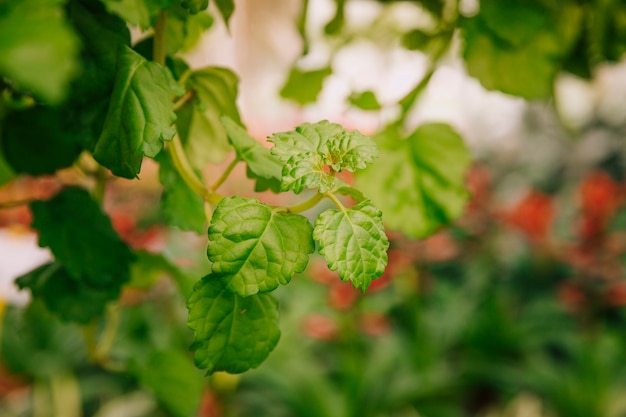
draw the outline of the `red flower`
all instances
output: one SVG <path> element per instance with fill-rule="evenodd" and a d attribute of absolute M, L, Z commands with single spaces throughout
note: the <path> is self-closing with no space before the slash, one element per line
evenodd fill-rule
<path fill-rule="evenodd" d="M 580 186 L 580 200 L 583 217 L 580 231 L 582 238 L 589 239 L 603 232 L 611 218 L 615 213 L 622 200 L 622 196 L 619 184 L 614 181 L 608 174 L 602 171 L 596 171 L 587 176 Z"/>
<path fill-rule="evenodd" d="M 520 230 L 532 240 L 537 241 L 544 240 L 547 236 L 555 214 L 555 210 L 552 198 L 547 195 L 535 190 L 531 190 L 517 205 L 503 215 L 503 220 Z"/>
<path fill-rule="evenodd" d="M 339 310 L 346 310 L 351 307 L 360 295 L 360 290 L 355 289 L 352 283 L 335 280 L 330 286 L 328 296 L 329 303 L 332 308 Z"/>
<path fill-rule="evenodd" d="M 316 339 L 329 341 L 336 338 L 338 330 L 335 321 L 329 317 L 321 314 L 317 314 L 309 314 L 304 320 L 302 329 L 303 333 L 309 337 Z"/>
<path fill-rule="evenodd" d="M 626 305 L 626 281 L 621 281 L 616 283 L 615 283 L 608 288 L 606 295 L 606 299 L 607 303 L 611 306 L 617 307 L 621 306 Z"/>
<path fill-rule="evenodd" d="M 487 205 L 491 192 L 491 175 L 488 169 L 482 165 L 474 165 L 467 171 L 466 178 L 466 183 L 470 193 L 471 199 L 468 205 L 468 210 Z"/>

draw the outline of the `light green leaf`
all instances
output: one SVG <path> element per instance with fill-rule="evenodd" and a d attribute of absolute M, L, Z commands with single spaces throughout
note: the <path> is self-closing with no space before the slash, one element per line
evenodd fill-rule
<path fill-rule="evenodd" d="M 302 71 L 295 67 L 291 71 L 285 84 L 282 88 L 280 92 L 281 97 L 292 100 L 301 105 L 315 102 L 322 89 L 325 78 L 331 74 L 332 70 L 328 67 L 312 71 Z"/>
<path fill-rule="evenodd" d="M 145 363 L 134 367 L 134 373 L 138 376 L 140 384 L 153 392 L 157 399 L 176 417 L 188 417 L 196 413 L 200 404 L 204 384 L 202 377 L 192 364 L 190 359 L 184 354 L 176 350 L 168 350 L 164 351 L 154 351 L 149 354 Z"/>
<path fill-rule="evenodd" d="M 117 15 L 132 25 L 137 26 L 144 30 L 150 28 L 160 11 L 165 9 L 172 4 L 175 0 L 102 0 L 109 12 Z"/>
<path fill-rule="evenodd" d="M 257 180 L 256 190 L 261 191 L 263 187 L 259 185 L 259 179 L 264 179 L 263 184 L 270 188 L 275 192 L 279 192 L 281 183 L 282 171 L 282 166 L 278 160 L 271 154 L 270 150 L 262 145 L 248 134 L 246 130 L 225 115 L 221 119 L 223 125 L 226 130 L 231 145 L 235 148 L 238 158 L 245 162 L 248 168 L 248 177 Z"/>
<path fill-rule="evenodd" d="M 361 191 L 355 188 L 348 185 L 343 185 L 333 190 L 333 193 L 336 194 L 345 195 L 350 197 L 356 201 L 357 203 L 361 203 L 367 199 Z"/>
<path fill-rule="evenodd" d="M 58 262 L 46 264 L 16 279 L 16 283 L 20 289 L 29 288 L 34 299 L 41 299 L 48 309 L 59 316 L 63 320 L 86 324 L 103 313 L 107 303 L 118 298 L 120 291 L 120 285 L 102 286 L 94 286 L 83 276 L 77 278 L 70 275 L 65 267 Z"/>
<path fill-rule="evenodd" d="M 387 264 L 387 250 L 389 243 L 385 234 L 380 211 L 372 205 L 370 201 L 366 200 L 351 208 L 342 210 L 329 209 L 321 213 L 316 220 L 314 231 L 314 238 L 319 242 L 319 251 L 327 261 L 330 270 L 337 270 L 342 280 L 351 282 L 355 287 L 365 291 L 372 280 L 378 278 L 384 271 Z"/>
<path fill-rule="evenodd" d="M 349 96 L 348 100 L 351 105 L 358 108 L 362 110 L 371 111 L 376 111 L 381 109 L 382 107 L 378 100 L 376 96 L 373 92 L 368 90 L 358 93 L 354 93 Z"/>
<path fill-rule="evenodd" d="M 339 125 L 325 120 L 313 124 L 305 123 L 297 127 L 294 131 L 275 133 L 270 140 L 275 145 L 271 152 L 279 158 L 284 164 L 282 174 L 282 190 L 292 190 L 296 193 L 300 193 L 305 188 L 319 188 L 319 192 L 326 192 L 334 187 L 335 179 L 331 170 L 339 172 L 345 169 L 352 171 L 365 168 L 367 164 L 371 163 L 378 154 L 376 146 L 370 138 L 362 135 L 357 131 L 349 132 Z"/>
<path fill-rule="evenodd" d="M 161 204 L 165 217 L 170 225 L 178 227 L 183 230 L 189 230 L 200 234 L 206 232 L 206 217 L 203 199 L 189 188 L 174 166 L 169 153 L 162 152 L 156 159 L 159 163 L 159 180 L 164 187 L 162 197 Z"/>
<path fill-rule="evenodd" d="M 205 31 L 213 25 L 214 21 L 211 15 L 204 13 L 190 14 L 175 4 L 168 12 L 166 23 L 166 54 L 172 55 L 179 51 L 186 52 L 192 49 L 197 43 Z"/>
<path fill-rule="evenodd" d="M 581 29 L 582 7 L 570 2 L 552 9 L 537 1 L 516 0 L 503 3 L 496 0 L 481 1 L 480 13 L 464 22 L 464 49 L 463 53 L 468 73 L 477 78 L 485 88 L 497 90 L 529 99 L 546 98 L 552 95 L 554 78 L 560 70 L 567 55 L 577 39 Z"/>
<path fill-rule="evenodd" d="M 308 255 L 314 251 L 314 244 L 312 238 L 312 227 L 305 217 L 295 214 L 278 213 L 257 200 L 238 197 L 230 197 L 222 200 L 214 212 L 208 232 L 209 239 L 208 258 L 213 263 L 212 271 L 226 281 L 230 290 L 244 297 L 261 292 L 267 292 L 275 289 L 280 284 L 287 284 L 295 273 L 304 271 L 308 262 Z"/>
<path fill-rule="evenodd" d="M 161 149 L 165 140 L 171 140 L 176 132 L 171 126 L 177 118 L 173 110 L 171 83 L 171 76 L 166 69 L 153 62 L 149 62 L 126 46 L 119 49 L 117 70 L 114 88 L 102 133 L 96 145 L 93 155 L 97 161 L 108 168 L 116 175 L 131 179 L 136 177 L 140 170 L 144 154 L 150 157 L 156 156 Z"/>
<path fill-rule="evenodd" d="M 197 368 L 206 369 L 209 374 L 218 371 L 225 371 L 231 373 L 240 373 L 252 368 L 258 367 L 275 347 L 280 337 L 278 322 L 277 302 L 271 294 L 258 294 L 245 298 L 231 292 L 217 276 L 208 275 L 196 284 L 187 304 L 189 309 L 188 325 L 194 332 L 194 340 L 191 348 L 196 351 L 194 357 Z"/>
<path fill-rule="evenodd" d="M 39 232 L 39 246 L 50 248 L 57 261 L 63 265 L 71 277 L 77 280 L 83 280 L 92 287 L 104 289 L 117 288 L 129 280 L 130 265 L 134 258 L 132 251 L 121 239 L 113 228 L 110 219 L 84 188 L 67 187 L 48 201 L 36 201 L 30 204 L 33 219 L 32 226 Z"/>
<path fill-rule="evenodd" d="M 12 81 L 22 90 L 33 93 L 37 97 L 52 104 L 59 103 L 65 98 L 71 80 L 77 75 L 79 68 L 78 56 L 80 44 L 78 38 L 66 20 L 62 2 L 51 0 L 12 0 L 3 2 L 0 12 L 0 75 Z"/>
<path fill-rule="evenodd" d="M 468 197 L 464 181 L 465 172 L 471 161 L 471 156 L 462 139 L 449 125 L 438 123 L 424 124 L 405 140 L 400 139 L 398 132 L 391 130 L 385 132 L 381 145 L 381 157 L 377 164 L 359 173 L 356 178 L 358 188 L 364 191 L 385 214 L 385 223 L 390 229 L 399 230 L 412 237 L 425 237 L 444 224 L 448 224 L 462 213 Z"/>
<path fill-rule="evenodd" d="M 238 80 L 237 76 L 229 69 L 217 67 L 208 67 L 194 72 L 190 77 L 186 86 L 196 92 L 195 99 L 187 103 L 179 112 L 180 121 L 177 125 L 186 153 L 191 163 L 195 168 L 200 169 L 208 164 L 221 161 L 231 149 L 226 132 L 220 120 L 221 115 L 225 115 L 240 124 L 240 116 L 236 104 Z"/>
<path fill-rule="evenodd" d="M 235 7 L 233 0 L 215 0 L 215 3 L 227 27 L 229 26 L 229 21 L 234 11 Z"/>

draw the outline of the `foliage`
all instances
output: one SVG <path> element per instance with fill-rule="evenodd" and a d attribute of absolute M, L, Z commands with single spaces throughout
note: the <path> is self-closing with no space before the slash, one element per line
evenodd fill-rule
<path fill-rule="evenodd" d="M 387 31 L 374 41 L 395 43 L 429 58 L 426 74 L 395 104 L 384 103 L 370 90 L 349 93 L 345 103 L 363 111 L 394 115 L 371 137 L 328 120 L 305 122 L 289 131 L 273 133 L 264 144 L 248 134 L 237 106 L 239 79 L 232 70 L 221 67 L 192 68 L 182 57 L 213 24 L 209 2 L 227 26 L 238 7 L 232 0 L 7 0 L 0 4 L 0 185 L 8 186 L 32 176 L 50 175 L 58 186 L 29 201 L 0 201 L 0 210 L 27 203 L 40 246 L 48 248 L 55 259 L 17 278 L 16 285 L 29 290 L 33 300 L 25 307 L 8 307 L 2 320 L 2 366 L 35 386 L 34 408 L 59 407 L 59 392 L 74 392 L 80 383 L 82 398 L 71 397 L 63 416 L 108 415 L 98 407 L 120 396 L 144 409 L 136 415 L 191 415 L 207 401 L 206 382 L 190 364 L 207 371 L 213 392 L 232 392 L 227 373 L 243 373 L 268 361 L 279 374 L 260 369 L 243 378 L 241 416 L 266 408 L 269 415 L 407 415 L 464 416 L 504 404 L 513 392 L 527 391 L 547 398 L 546 405 L 559 415 L 603 416 L 620 409 L 610 390 L 620 371 L 617 324 L 624 320 L 614 307 L 623 303 L 623 290 L 610 271 L 595 268 L 619 219 L 621 186 L 605 171 L 598 171 L 581 186 L 582 224 L 572 251 L 550 247 L 550 230 L 555 214 L 551 196 L 536 189 L 514 210 L 497 214 L 483 193 L 492 191 L 474 186 L 472 203 L 466 186 L 472 158 L 459 132 L 447 124 L 430 122 L 414 126 L 409 115 L 445 57 L 456 51 L 469 74 L 486 88 L 530 100 L 553 99 L 555 79 L 564 72 L 592 78 L 601 64 L 620 59 L 624 50 L 626 9 L 620 2 L 511 1 L 480 0 L 476 10 L 464 10 L 458 1 L 411 1 L 431 24 Z M 157 164 L 161 195 L 142 204 L 149 226 L 139 224 L 127 213 L 111 209 L 116 177 L 143 182 Z M 302 107 L 315 101 L 334 70 L 330 61 L 311 71 L 297 59 L 278 94 Z M 187 269 L 173 263 L 175 247 L 146 252 L 153 232 L 177 234 L 179 229 L 201 235 L 207 253 L 185 251 L 185 236 L 177 241 L 186 257 L 202 259 L 197 268 Z M 335 15 L 322 27 L 333 54 L 355 40 L 372 35 L 349 26 L 350 1 L 336 0 Z M 334 296 L 326 333 L 310 327 L 312 337 L 300 349 L 298 320 L 310 313 L 326 287 Z M 529 247 L 520 261 L 494 252 L 494 219 L 522 231 Z M 266 194 L 219 192 L 242 162 L 256 192 L 268 191 L 294 199 L 288 205 Z M 431 239 L 449 239 L 440 259 L 421 258 L 411 239 L 427 237 L 449 226 Z M 310 258 L 334 278 L 322 286 L 299 276 L 313 276 Z M 306 0 L 298 23 L 306 57 L 310 44 Z M 573 330 L 578 324 L 591 336 L 596 326 L 610 329 L 604 337 L 579 338 Z M 564 366 L 572 365 L 571 383 L 554 389 L 554 382 Z M 219 177 L 209 182 L 204 176 L 207 164 L 223 164 Z M 293 412 L 265 404 L 280 393 Z M 583 380 L 602 381 L 595 396 L 579 394 L 588 389 Z M 137 28 L 149 36 L 132 42 L 129 28 Z M 374 340 L 363 333 L 385 334 L 394 325 L 394 336 Z M 529 290 L 519 279 L 523 276 L 540 277 Z M 559 293 L 569 312 L 563 310 L 546 290 Z M 512 360 L 529 366 L 526 374 L 509 365 Z M 330 361 L 319 368 L 313 365 L 320 354 Z M 602 359 L 597 346 L 607 346 L 611 354 Z M 612 266 L 623 253 L 618 248 L 609 259 Z M 394 4 L 380 0 L 381 15 Z M 163 287 L 163 274 L 176 285 Z M 279 324 L 279 304 L 287 323 Z M 288 372 L 295 363 L 301 373 Z"/>

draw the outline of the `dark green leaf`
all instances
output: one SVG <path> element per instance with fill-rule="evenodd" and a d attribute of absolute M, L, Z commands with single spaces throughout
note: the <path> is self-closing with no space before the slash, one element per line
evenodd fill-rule
<path fill-rule="evenodd" d="M 443 224 L 449 223 L 462 213 L 468 196 L 465 186 L 464 174 L 471 161 L 471 156 L 462 139 L 449 125 L 437 123 L 421 125 L 407 140 L 402 140 L 396 132 L 391 130 L 384 133 L 383 141 L 378 143 L 381 147 L 381 157 L 378 163 L 357 175 L 357 184 L 385 214 L 386 225 L 392 229 L 399 230 L 412 237 L 425 237 Z"/>
<path fill-rule="evenodd" d="M 0 154 L 0 187 L 15 177 L 15 173 L 9 165 L 5 159 L 1 151 Z M 0 152 L 2 148 L 0 145 Z M 1 139 L 0 144 L 1 146 Z"/>
<path fill-rule="evenodd" d="M 366 200 L 351 208 L 342 210 L 329 209 L 320 214 L 315 224 L 314 237 L 319 243 L 319 251 L 326 259 L 331 270 L 337 270 L 342 280 L 351 282 L 355 287 L 365 291 L 372 280 L 378 278 L 384 271 L 387 264 L 387 250 L 389 243 L 385 234 L 380 211 L 373 206 L 370 201 Z"/>
<path fill-rule="evenodd" d="M 245 129 L 226 116 L 222 116 L 221 120 L 223 125 L 227 132 L 230 143 L 234 147 L 238 157 L 247 164 L 248 177 L 256 180 L 256 184 L 255 191 L 261 191 L 268 188 L 277 193 L 280 192 L 282 172 L 282 166 L 278 160 L 271 154 L 270 150 L 262 145 L 248 134 Z"/>
<path fill-rule="evenodd" d="M 355 107 L 359 108 L 363 110 L 373 111 L 380 110 L 382 106 L 380 104 L 375 94 L 371 91 L 364 91 L 360 93 L 354 93 L 349 96 L 348 100 L 351 105 Z"/>
<path fill-rule="evenodd" d="M 113 86 L 118 49 L 123 45 L 130 46 L 130 34 L 125 22 L 117 16 L 107 13 L 101 2 L 94 0 L 74 0 L 69 3 L 67 12 L 69 20 L 80 35 L 83 44 L 81 52 L 82 64 L 82 71 L 72 84 L 72 93 L 71 101 L 89 107 L 93 106 L 94 99 L 110 96 Z"/>
<path fill-rule="evenodd" d="M 233 0 L 215 0 L 215 3 L 227 27 L 229 26 L 229 20 L 233 13 L 235 8 Z"/>
<path fill-rule="evenodd" d="M 72 28 L 66 21 L 62 3 L 56 0 L 12 0 L 3 2 L 0 15 L 0 75 L 14 82 L 21 89 L 32 93 L 37 97 L 50 103 L 60 103 L 65 97 L 71 80 L 78 73 L 79 67 L 78 56 L 80 43 Z"/>
<path fill-rule="evenodd" d="M 554 78 L 561 68 L 569 50 L 573 47 L 581 28 L 582 8 L 574 3 L 568 3 L 562 8 L 551 10 L 538 1 L 515 0 L 505 3 L 495 0 L 481 1 L 480 12 L 474 17 L 467 20 L 464 28 L 465 48 L 463 53 L 469 74 L 477 78 L 485 88 L 497 90 L 529 99 L 544 98 L 549 97 L 552 92 Z"/>
<path fill-rule="evenodd" d="M 136 259 L 131 266 L 131 278 L 127 285 L 129 287 L 141 289 L 149 289 L 163 277 L 168 276 L 177 281 L 181 278 L 181 271 L 174 265 L 167 260 L 163 255 L 141 250 L 135 252 Z"/>
<path fill-rule="evenodd" d="M 84 280 L 92 287 L 106 290 L 118 287 L 128 281 L 133 254 L 129 248 L 120 238 L 113 228 L 110 219 L 84 189 L 72 187 L 63 190 L 50 200 L 33 202 L 29 205 L 34 216 L 32 225 L 39 233 L 39 246 L 50 248 L 57 261 L 63 264 L 70 276 L 78 280 Z"/>
<path fill-rule="evenodd" d="M 284 163 L 282 174 L 282 190 L 292 190 L 296 193 L 300 193 L 304 188 L 318 189 L 321 193 L 332 189 L 336 183 L 332 171 L 339 172 L 345 169 L 352 171 L 365 168 L 367 164 L 371 164 L 378 153 L 375 143 L 369 138 L 362 135 L 356 130 L 352 132 L 347 131 L 337 124 L 325 120 L 314 124 L 306 123 L 299 126 L 293 131 L 275 133 L 270 140 L 275 145 L 270 152 L 275 155 Z"/>
<path fill-rule="evenodd" d="M 180 119 L 177 125 L 186 153 L 192 165 L 199 170 L 208 163 L 221 161 L 231 149 L 226 132 L 220 120 L 221 115 L 225 115 L 240 124 L 240 118 L 236 103 L 238 79 L 234 73 L 226 68 L 214 67 L 208 67 L 194 72 L 189 79 L 187 87 L 195 91 L 196 95 L 195 99 L 187 103 L 178 113 Z"/>
<path fill-rule="evenodd" d="M 206 230 L 206 217 L 203 199 L 190 189 L 173 164 L 170 154 L 165 152 L 158 155 L 157 160 L 160 166 L 159 173 L 159 179 L 164 188 L 161 203 L 164 214 L 169 224 L 178 227 L 183 230 L 188 230 L 203 234 Z"/>
<path fill-rule="evenodd" d="M 203 389 L 203 379 L 191 362 L 191 358 L 176 350 L 168 350 L 166 351 L 154 351 L 149 354 L 145 364 L 136 367 L 134 372 L 138 377 L 141 384 L 154 393 L 157 399 L 176 417 L 188 417 L 194 414 L 198 410 Z"/>
<path fill-rule="evenodd" d="M 97 161 L 111 170 L 114 174 L 127 178 L 135 178 L 140 171 L 143 155 L 154 157 L 161 149 L 165 140 L 170 140 L 176 132 L 171 126 L 176 119 L 172 102 L 173 95 L 172 86 L 172 78 L 166 69 L 153 62 L 149 62 L 127 47 L 122 47 L 118 54 L 118 62 L 114 88 L 104 127 L 93 154 Z"/>
<path fill-rule="evenodd" d="M 301 105 L 315 102 L 322 89 L 325 78 L 331 74 L 332 70 L 328 67 L 312 71 L 302 71 L 295 67 L 293 67 L 284 86 L 282 88 L 280 92 L 281 97 L 292 100 Z"/>
<path fill-rule="evenodd" d="M 258 367 L 275 347 L 280 337 L 278 322 L 277 302 L 271 294 L 258 294 L 245 298 L 230 292 L 218 277 L 209 274 L 197 283 L 188 301 L 189 314 L 188 325 L 194 332 L 194 341 L 191 347 L 195 352 L 195 364 L 202 369 L 207 369 L 207 373 L 222 371 L 233 373 L 240 373 L 252 368 Z"/>
<path fill-rule="evenodd" d="M 5 160 L 15 172 L 36 175 L 51 174 L 58 170 L 72 165 L 82 151 L 80 131 L 76 131 L 77 126 L 70 124 L 63 111 L 45 107 L 38 106 L 25 110 L 12 112 L 8 114 L 4 122 L 4 130 L 1 145 Z"/>
<path fill-rule="evenodd" d="M 95 287 L 90 284 L 89 280 L 83 277 L 72 277 L 60 263 L 48 263 L 18 278 L 15 282 L 21 290 L 28 288 L 35 299 L 41 299 L 48 309 L 59 316 L 63 320 L 86 324 L 103 313 L 107 303 L 118 298 L 120 291 L 120 285 L 113 285 L 109 287 Z"/>
<path fill-rule="evenodd" d="M 273 290 L 280 284 L 287 284 L 295 273 L 304 271 L 308 262 L 308 255 L 314 251 L 311 226 L 305 217 L 295 214 L 278 213 L 257 200 L 238 197 L 230 197 L 222 200 L 218 205 L 213 215 L 208 233 L 210 242 L 208 248 L 208 258 L 213 264 L 211 270 L 227 283 L 230 290 L 244 297 Z"/>
<path fill-rule="evenodd" d="M 208 0 L 183 0 L 180 2 L 180 6 L 187 11 L 192 14 L 196 14 L 208 8 Z"/>

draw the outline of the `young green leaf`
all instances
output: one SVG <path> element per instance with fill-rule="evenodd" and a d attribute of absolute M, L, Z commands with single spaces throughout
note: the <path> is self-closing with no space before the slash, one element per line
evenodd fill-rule
<path fill-rule="evenodd" d="M 93 156 L 100 163 L 108 168 L 116 175 L 131 179 L 136 177 L 140 170 L 144 154 L 150 157 L 157 156 L 163 145 L 163 141 L 172 139 L 176 131 L 171 126 L 177 118 L 173 110 L 171 81 L 172 77 L 165 68 L 153 62 L 149 62 L 129 48 L 124 46 L 118 51 L 118 62 L 114 88 L 103 130 L 94 150 Z"/>
<path fill-rule="evenodd" d="M 221 119 L 223 125 L 227 132 L 230 143 L 234 147 L 238 157 L 247 164 L 248 177 L 256 180 L 257 185 L 254 190 L 261 191 L 265 187 L 269 188 L 276 193 L 280 192 L 282 166 L 276 158 L 271 154 L 270 150 L 262 145 L 248 134 L 246 130 L 225 115 Z M 260 179 L 265 180 L 261 183 Z"/>
<path fill-rule="evenodd" d="M 134 258 L 130 249 L 120 238 L 113 228 L 110 219 L 90 196 L 88 192 L 81 188 L 71 187 L 63 190 L 50 200 L 32 202 L 30 206 L 33 216 L 32 227 L 39 231 L 39 246 L 50 248 L 56 260 L 64 266 L 70 276 L 77 280 L 83 280 L 94 288 L 109 289 L 118 287 L 129 280 L 130 265 Z"/>
<path fill-rule="evenodd" d="M 372 198 L 373 202 L 384 211 L 386 225 L 392 229 L 399 230 L 412 237 L 425 237 L 443 224 L 447 224 L 461 214 L 467 200 L 468 194 L 465 188 L 465 172 L 471 161 L 471 156 L 462 139 L 449 125 L 438 123 L 424 124 L 405 140 L 401 139 L 396 131 L 388 130 L 381 145 L 381 157 L 378 163 L 357 175 L 357 186 Z"/>
<path fill-rule="evenodd" d="M 226 68 L 214 67 L 208 67 L 193 72 L 187 83 L 187 87 L 195 92 L 195 99 L 190 101 L 178 111 L 179 119 L 177 126 L 187 155 L 192 165 L 199 170 L 208 164 L 221 161 L 231 149 L 226 132 L 220 121 L 220 116 L 225 115 L 233 119 L 236 123 L 240 123 L 240 116 L 236 105 L 238 78 L 233 72 Z"/>
<path fill-rule="evenodd" d="M 376 146 L 372 140 L 356 131 L 348 132 L 342 126 L 325 120 L 313 124 L 305 123 L 299 126 L 293 131 L 275 133 L 269 141 L 275 145 L 270 152 L 275 155 L 284 163 L 282 175 L 282 191 L 291 190 L 298 194 L 305 188 L 319 188 L 320 193 L 331 190 L 336 185 L 333 171 L 338 172 L 345 170 L 353 171 L 364 168 L 379 155 Z"/>
<path fill-rule="evenodd" d="M 275 347 L 280 337 L 278 322 L 277 302 L 271 294 L 258 294 L 245 298 L 231 292 L 217 276 L 208 275 L 196 284 L 187 304 L 189 311 L 188 325 L 194 332 L 194 340 L 191 347 L 195 352 L 194 358 L 197 367 L 207 370 L 208 374 L 218 371 L 225 371 L 231 373 L 240 373 L 252 368 L 258 367 Z"/>
<path fill-rule="evenodd" d="M 373 206 L 370 201 L 366 200 L 351 208 L 340 210 L 329 209 L 321 213 L 315 223 L 314 237 L 319 243 L 319 251 L 327 261 L 330 269 L 338 271 L 342 280 L 351 282 L 355 287 L 365 291 L 372 280 L 378 278 L 384 271 L 387 264 L 387 250 L 389 243 L 385 234 L 380 211 Z"/>
<path fill-rule="evenodd" d="M 323 82 L 333 71 L 328 67 L 317 70 L 309 71 L 302 71 L 295 67 L 291 71 L 285 84 L 282 88 L 280 92 L 281 97 L 292 100 L 301 105 L 315 102 L 323 87 Z"/>
<path fill-rule="evenodd" d="M 178 227 L 183 230 L 189 230 L 200 234 L 206 232 L 206 217 L 203 199 L 189 188 L 174 166 L 170 154 L 164 152 L 156 156 L 159 164 L 159 180 L 164 187 L 162 197 L 161 204 L 165 217 L 170 225 Z"/>
<path fill-rule="evenodd" d="M 0 77 L 13 81 L 21 90 L 32 93 L 37 97 L 51 104 L 59 103 L 65 98 L 70 82 L 78 72 L 79 39 L 66 21 L 62 2 L 55 0 L 14 0 L 2 2 L 0 14 Z"/>
<path fill-rule="evenodd" d="M 102 0 L 109 12 L 117 15 L 132 25 L 138 26 L 144 30 L 149 29 L 153 24 L 160 11 L 165 9 L 172 5 L 175 0 Z"/>
<path fill-rule="evenodd" d="M 213 263 L 212 268 L 213 273 L 220 275 L 227 283 L 230 290 L 244 297 L 273 290 L 280 284 L 287 284 L 295 273 L 304 271 L 308 262 L 308 255 L 314 251 L 314 244 L 312 238 L 312 227 L 305 217 L 295 214 L 278 213 L 257 200 L 238 197 L 224 198 L 218 205 L 213 215 L 208 232 L 209 237 L 208 258 Z"/>
<path fill-rule="evenodd" d="M 154 351 L 148 354 L 145 363 L 133 365 L 133 372 L 138 378 L 141 385 L 153 392 L 158 400 L 176 417 L 188 417 L 194 414 L 199 407 L 204 385 L 202 377 L 194 367 L 186 353 L 172 349 L 163 351 Z"/>
<path fill-rule="evenodd" d="M 100 316 L 103 312 L 107 303 L 118 298 L 120 291 L 120 285 L 112 285 L 108 287 L 95 287 L 84 277 L 75 278 L 59 263 L 48 263 L 16 279 L 16 283 L 20 289 L 30 288 L 33 298 L 41 299 L 48 309 L 59 316 L 63 320 L 87 324 L 94 318 Z"/>

